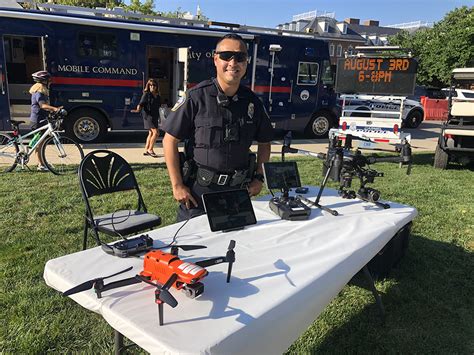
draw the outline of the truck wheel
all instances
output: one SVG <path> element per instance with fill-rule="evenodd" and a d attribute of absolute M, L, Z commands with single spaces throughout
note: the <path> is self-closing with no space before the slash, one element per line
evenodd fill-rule
<path fill-rule="evenodd" d="M 328 113 L 316 113 L 312 118 L 308 124 L 305 130 L 305 135 L 311 138 L 321 138 L 327 135 L 330 129 L 332 124 L 332 120 Z"/>
<path fill-rule="evenodd" d="M 70 137 L 81 143 L 88 143 L 102 141 L 107 132 L 107 126 L 105 117 L 97 111 L 89 109 L 82 109 L 72 112 L 66 119 L 66 134 Z"/>
<path fill-rule="evenodd" d="M 410 113 L 409 114 L 406 120 L 405 125 L 409 128 L 415 128 L 419 127 L 423 120 L 423 116 L 422 112 L 418 111 L 414 111 Z"/>
<path fill-rule="evenodd" d="M 438 144 L 436 148 L 434 160 L 434 165 L 432 165 L 436 168 L 442 169 L 446 169 L 448 164 L 448 157 L 449 159 L 448 153 L 445 152 Z"/>

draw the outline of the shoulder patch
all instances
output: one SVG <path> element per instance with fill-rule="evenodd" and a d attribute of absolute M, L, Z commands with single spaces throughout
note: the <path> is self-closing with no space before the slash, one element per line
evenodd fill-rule
<path fill-rule="evenodd" d="M 171 110 L 173 112 L 179 109 L 186 101 L 187 97 L 186 98 L 186 93 L 184 93 L 183 96 L 179 97 L 178 101 L 176 103 Z"/>

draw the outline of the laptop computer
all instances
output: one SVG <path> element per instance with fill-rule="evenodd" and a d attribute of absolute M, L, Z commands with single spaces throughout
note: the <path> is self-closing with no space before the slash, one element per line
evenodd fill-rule
<path fill-rule="evenodd" d="M 257 223 L 250 197 L 246 189 L 240 189 L 236 190 L 230 190 L 206 193 L 202 195 L 203 204 L 208 218 L 211 231 L 222 231 L 226 232 L 232 230 L 243 229 L 245 226 L 255 224 Z"/>

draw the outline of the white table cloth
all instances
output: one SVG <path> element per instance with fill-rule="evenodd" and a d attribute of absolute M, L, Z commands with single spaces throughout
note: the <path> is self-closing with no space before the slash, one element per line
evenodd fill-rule
<path fill-rule="evenodd" d="M 253 202 L 258 223 L 242 230 L 224 233 L 210 231 L 206 215 L 189 221 L 178 234 L 177 243 L 204 245 L 208 248 L 178 253 L 182 259 L 193 261 L 225 254 L 231 238 L 236 241 L 236 258 L 230 283 L 226 284 L 227 263 L 208 268 L 209 274 L 203 281 L 205 288 L 203 295 L 192 300 L 174 288 L 170 290 L 180 304 L 174 309 L 164 304 L 164 325 L 159 327 L 157 306 L 154 302 L 154 287 L 143 283 L 107 291 L 98 300 L 93 289 L 70 296 L 73 300 L 89 310 L 99 313 L 115 329 L 150 353 L 275 354 L 284 352 L 318 316 L 324 308 L 356 273 L 374 257 L 399 229 L 414 219 L 417 213 L 415 208 L 390 202 L 391 208 L 387 210 L 359 200 L 346 200 L 339 197 L 334 189 L 326 189 L 320 203 L 340 212 L 338 217 L 312 207 L 311 219 L 304 221 L 282 221 L 268 207 L 268 196 Z M 45 265 L 44 278 L 48 285 L 62 292 L 87 280 L 108 275 L 133 265 L 131 271 L 106 280 L 106 283 L 133 276 L 142 270 L 142 259 L 134 258 L 123 259 L 105 254 L 99 247 L 49 260 Z M 149 232 L 157 247 L 169 243 L 182 222 Z M 311 188 L 306 196 L 314 200 L 319 188 Z"/>

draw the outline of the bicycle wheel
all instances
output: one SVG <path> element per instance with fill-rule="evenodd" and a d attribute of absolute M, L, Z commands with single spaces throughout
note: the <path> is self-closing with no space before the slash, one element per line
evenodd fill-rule
<path fill-rule="evenodd" d="M 18 144 L 14 141 L 12 139 L 9 135 L 0 132 L 0 173 L 11 172 L 16 167 L 17 163 L 17 155 L 19 151 Z"/>
<path fill-rule="evenodd" d="M 52 136 L 46 139 L 41 152 L 42 158 L 47 168 L 55 175 L 60 175 L 77 174 L 79 165 L 84 155 L 81 147 L 73 140 L 71 138 L 59 135 L 57 139 Z"/>

